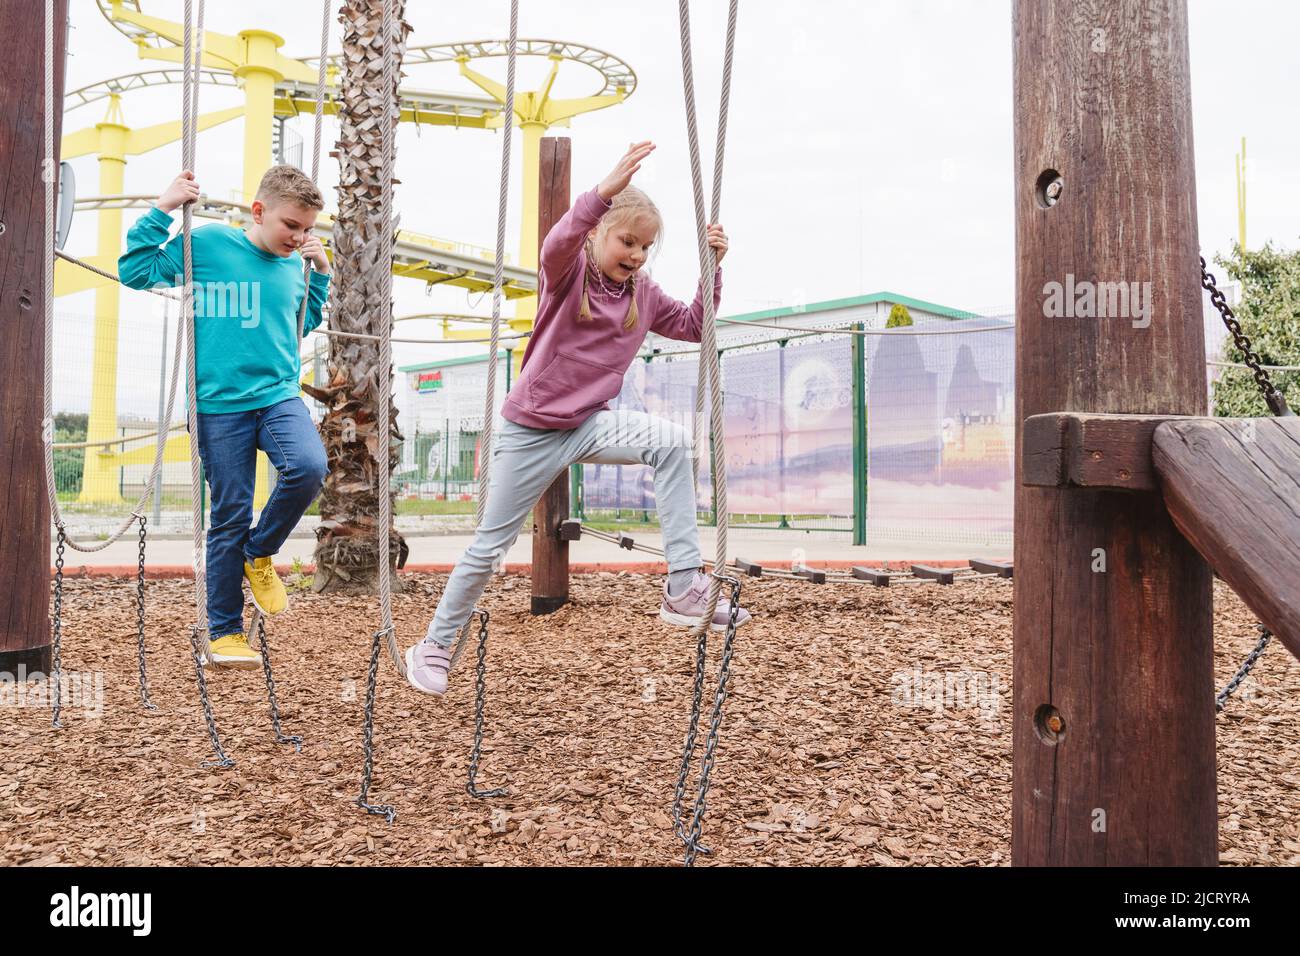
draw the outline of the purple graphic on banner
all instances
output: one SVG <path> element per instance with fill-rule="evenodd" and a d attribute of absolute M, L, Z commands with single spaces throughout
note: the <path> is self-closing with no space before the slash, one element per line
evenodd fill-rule
<path fill-rule="evenodd" d="M 951 334 L 920 335 L 900 333 L 867 336 L 864 345 L 867 440 L 867 542 L 948 542 L 1009 548 L 1012 518 L 1014 325 L 971 334 L 960 330 L 971 322 L 953 322 Z M 791 339 L 784 348 L 773 341 L 725 351 L 722 360 L 729 504 L 732 515 L 827 516 L 851 521 L 854 506 L 853 387 L 852 346 L 848 336 Z M 612 407 L 644 411 L 692 429 L 698 356 L 685 353 L 634 362 Z M 653 475 L 647 466 L 586 466 L 584 470 L 584 507 L 589 510 L 654 511 Z M 706 441 L 702 449 L 696 500 L 703 519 L 712 508 L 711 465 Z M 980 318 L 975 327 L 985 327 L 999 320 Z"/>
<path fill-rule="evenodd" d="M 933 335 L 894 334 L 869 338 L 866 353 L 868 388 L 868 543 L 900 539 L 1003 544 L 1010 545 L 1013 495 L 1014 326 L 1008 325 L 1003 331 Z"/>

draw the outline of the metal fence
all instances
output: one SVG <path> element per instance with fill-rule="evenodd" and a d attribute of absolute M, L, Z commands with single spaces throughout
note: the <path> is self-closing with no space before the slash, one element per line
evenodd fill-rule
<path fill-rule="evenodd" d="M 1010 547 L 1014 338 L 1009 322 L 985 318 L 945 324 L 938 334 L 847 336 L 792 329 L 789 335 L 760 329 L 721 350 L 731 525 L 738 528 L 825 533 L 867 545 L 912 540 Z M 95 322 L 88 314 L 59 313 L 56 329 L 55 441 L 62 444 L 112 440 L 101 447 L 56 450 L 56 484 L 70 520 L 116 514 L 140 495 L 152 462 L 164 367 L 176 334 L 175 316 L 160 317 L 158 304 L 148 301 L 146 316 L 122 310 L 116 355 L 95 347 Z M 457 360 L 427 372 L 397 376 L 399 420 L 404 436 L 393 480 L 398 514 L 471 513 L 477 490 L 485 362 Z M 587 465 L 571 470 L 572 510 L 587 522 L 656 526 L 653 474 L 647 466 Z M 698 350 L 685 344 L 635 361 L 612 408 L 643 411 L 693 427 Z M 188 532 L 190 504 L 188 450 L 182 379 L 176 407 L 153 520 L 163 531 Z M 713 523 L 713 485 L 706 439 L 697 494 L 700 523 Z M 325 343 L 320 338 L 303 371 L 319 382 L 325 376 Z M 257 504 L 262 504 L 275 479 L 264 457 Z M 509 374 L 504 354 L 496 391 L 503 401 Z M 324 409 L 306 400 L 318 420 Z"/>
<path fill-rule="evenodd" d="M 1014 324 L 1010 316 L 986 316 L 855 337 L 798 328 L 785 333 L 760 328 L 726 340 L 721 351 L 731 526 L 754 531 L 819 533 L 866 545 L 949 544 L 1011 550 L 1014 425 Z M 54 407 L 56 487 L 73 533 L 94 532 L 141 495 L 151 464 L 178 322 L 155 296 L 124 294 L 115 336 L 90 314 L 56 311 Z M 481 359 L 441 362 L 396 379 L 402 434 L 393 482 L 399 516 L 418 514 L 464 531 L 476 496 L 486 365 Z M 572 512 L 589 522 L 650 528 L 657 524 L 653 475 L 647 466 L 575 465 L 570 476 Z M 698 348 L 675 344 L 632 363 L 613 407 L 647 412 L 693 427 Z M 189 457 L 181 376 L 157 498 L 151 507 L 154 531 L 188 534 L 190 517 Z M 707 436 L 696 491 L 701 524 L 715 522 Z M 325 378 L 326 340 L 319 337 L 303 371 L 317 382 Z M 276 477 L 262 456 L 255 507 L 264 501 Z M 503 401 L 509 384 L 509 355 L 502 354 L 496 395 Z M 324 410 L 312 399 L 306 401 L 318 421 Z M 299 531 L 315 526 L 309 514 Z"/>

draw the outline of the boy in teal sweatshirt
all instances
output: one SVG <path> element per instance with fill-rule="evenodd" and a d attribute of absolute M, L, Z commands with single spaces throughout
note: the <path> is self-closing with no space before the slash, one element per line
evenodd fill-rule
<path fill-rule="evenodd" d="M 303 334 L 319 326 L 330 280 L 330 263 L 319 240 L 310 234 L 324 200 L 315 185 L 297 168 L 282 164 L 266 172 L 252 205 L 253 222 L 246 230 L 215 222 L 192 230 L 198 447 L 211 493 L 211 516 L 205 557 L 209 627 L 208 661 L 216 667 L 260 668 L 261 656 L 250 648 L 243 630 L 243 579 L 248 578 L 254 603 L 265 615 L 280 613 L 288 598 L 271 560 L 321 488 L 327 469 L 326 455 L 316 427 L 300 397 L 298 317 L 304 293 L 308 298 Z M 168 239 L 174 210 L 200 196 L 193 173 L 184 170 L 127 234 L 127 251 L 117 262 L 121 282 L 132 288 L 184 285 L 182 235 Z M 279 476 L 256 526 L 251 527 L 257 450 L 264 450 Z M 304 283 L 304 259 L 314 265 L 309 284 Z"/>

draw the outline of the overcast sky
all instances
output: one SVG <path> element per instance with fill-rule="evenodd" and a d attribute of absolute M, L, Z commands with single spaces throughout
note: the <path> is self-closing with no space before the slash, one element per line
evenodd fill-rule
<path fill-rule="evenodd" d="M 722 309 L 729 314 L 886 290 L 965 309 L 1006 309 L 1013 301 L 1011 6 L 1006 0 L 818 0 L 797 6 L 774 0 L 741 2 L 722 219 L 732 238 Z M 1300 85 L 1300 6 L 1275 0 L 1191 0 L 1191 57 L 1200 239 L 1206 254 L 1226 250 L 1236 234 L 1234 159 L 1242 134 L 1249 139 L 1249 244 L 1300 245 L 1300 133 L 1295 104 Z M 616 54 L 636 70 L 638 89 L 623 105 L 577 117 L 570 128 L 551 132 L 573 138 L 575 193 L 596 185 L 632 140 L 651 139 L 660 147 L 636 179 L 663 210 L 667 233 L 653 275 L 673 295 L 690 298 L 697 271 L 675 5 L 671 0 L 521 0 L 519 36 L 575 41 Z M 396 196 L 404 228 L 488 247 L 494 242 L 500 133 L 404 125 L 398 136 Z M 73 0 L 68 89 L 161 65 L 138 58 L 132 45 L 101 17 L 93 0 Z M 313 56 L 318 42 L 319 2 L 213 1 L 206 12 L 208 29 L 229 33 L 260 27 L 284 35 L 287 55 Z M 508 3 L 410 0 L 411 46 L 507 36 Z M 704 169 L 710 177 L 726 3 L 695 2 L 694 36 Z M 205 193 L 228 199 L 241 182 L 241 119 L 199 135 L 197 174 Z M 426 297 L 423 283 L 397 281 L 398 314 L 433 309 L 490 313 L 490 296 L 469 301 L 464 290 L 439 289 Z M 179 169 L 180 143 L 128 161 L 126 192 L 157 193 Z M 128 125 L 141 126 L 179 116 L 180 86 L 128 95 L 123 104 Z M 408 68 L 405 81 L 410 87 L 477 94 L 452 65 Z M 589 94 L 598 83 L 593 70 L 566 62 L 553 94 L 562 97 Z M 519 244 L 519 136 L 515 137 L 507 243 L 513 256 Z M 395 347 L 398 363 L 425 361 L 474 351 L 465 345 Z M 204 86 L 199 105 L 204 113 L 240 103 L 239 91 Z M 76 222 L 68 249 L 84 255 L 95 251 L 93 216 Z M 548 69 L 545 59 L 520 60 L 520 91 L 536 88 Z M 95 159 L 75 160 L 79 195 L 98 192 Z M 68 133 L 102 120 L 104 106 L 93 104 L 65 116 Z M 181 0 L 142 0 L 145 13 L 181 20 Z M 331 211 L 335 206 L 336 162 L 325 157 L 322 182 Z M 89 295 L 60 300 L 60 312 L 92 312 Z M 474 68 L 504 81 L 505 59 L 478 61 Z M 325 144 L 335 142 L 338 125 L 326 117 Z M 333 23 L 331 52 L 339 49 L 340 26 Z M 298 127 L 310 144 L 310 117 Z"/>

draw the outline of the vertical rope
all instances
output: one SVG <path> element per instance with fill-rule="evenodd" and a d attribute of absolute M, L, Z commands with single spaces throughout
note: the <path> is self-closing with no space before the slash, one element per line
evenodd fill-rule
<path fill-rule="evenodd" d="M 50 503 L 51 516 L 56 526 L 62 527 L 53 466 L 53 333 L 54 209 L 53 130 L 54 102 L 54 30 L 55 8 L 54 0 L 46 0 L 44 32 L 44 120 L 42 166 L 42 176 L 44 188 L 44 223 L 42 255 L 44 310 L 44 384 L 42 438 L 45 447 L 47 495 Z"/>
<path fill-rule="evenodd" d="M 319 175 L 322 139 L 323 110 L 327 71 L 327 61 L 331 0 L 323 0 L 318 69 L 314 118 L 314 131 L 312 173 L 313 184 L 317 182 Z"/>
<path fill-rule="evenodd" d="M 54 28 L 55 6 L 53 0 L 45 0 L 45 23 L 44 127 L 42 166 L 45 211 L 43 237 L 46 255 L 42 262 L 44 335 L 42 438 L 47 497 L 49 502 L 51 519 L 55 526 L 64 529 L 64 544 L 80 552 L 91 553 L 105 549 L 121 538 L 127 529 L 135 524 L 137 514 L 143 512 L 155 490 L 163 459 L 168 433 L 165 425 L 171 422 L 182 344 L 178 336 L 169 388 L 165 380 L 163 386 L 167 391 L 166 417 L 161 421 L 156 439 L 153 465 L 140 498 L 115 531 L 102 540 L 89 544 L 78 542 L 67 534 L 58 500 L 53 454 L 54 431 L 53 410 L 54 311 L 53 272 L 55 205 L 54 185 L 56 173 L 53 138 L 54 120 Z"/>
<path fill-rule="evenodd" d="M 319 185 L 319 174 L 322 138 L 323 111 L 326 81 L 326 64 L 330 17 L 330 0 L 322 0 L 322 16 L 317 84 L 315 93 L 314 130 L 311 179 L 314 185 Z M 298 335 L 295 350 L 299 350 L 304 334 L 305 319 L 308 303 L 312 265 L 308 262 L 304 262 L 304 294 L 300 306 L 297 325 Z"/>
<path fill-rule="evenodd" d="M 405 674 L 405 660 L 397 644 L 392 621 L 390 531 L 392 504 L 390 482 L 390 418 L 391 386 L 392 278 L 393 235 L 392 216 L 395 123 L 394 106 L 398 107 L 396 85 L 394 0 L 383 0 L 383 79 L 384 111 L 382 122 L 380 245 L 380 261 L 383 265 L 382 291 L 378 314 L 382 329 L 377 372 L 378 420 L 378 466 L 376 477 L 379 506 L 378 560 L 381 624 L 391 659 L 400 674 Z"/>
<path fill-rule="evenodd" d="M 707 376 L 711 401 L 712 450 L 716 501 L 717 553 L 715 568 L 726 568 L 727 561 L 728 509 L 724 426 L 713 290 L 717 265 L 714 250 L 709 246 L 700 160 L 691 46 L 689 0 L 679 0 L 679 30 L 690 164 L 700 263 L 703 316 L 700 359 L 696 400 L 696 443 L 702 439 L 703 393 Z M 712 211 L 714 223 L 720 216 L 722 173 L 738 8 L 737 0 L 730 0 L 714 176 Z M 697 636 L 709 628 L 718 603 L 721 581 L 712 578 L 705 611 L 691 632 Z"/>
<path fill-rule="evenodd" d="M 496 374 L 500 334 L 506 221 L 516 78 L 516 59 L 518 12 L 518 0 L 511 0 L 507 80 L 507 90 L 500 170 L 492 317 L 483 428 L 481 433 L 479 486 L 476 504 L 476 524 L 482 525 L 490 483 L 495 405 Z"/>
<path fill-rule="evenodd" d="M 197 385 L 193 291 L 192 227 L 193 205 L 187 202 L 182 208 L 182 234 L 184 282 L 182 310 L 187 352 L 187 422 L 190 444 L 192 519 L 195 580 L 195 599 L 197 626 L 200 631 L 207 630 L 205 534 L 201 501 L 202 477 L 198 450 Z M 193 171 L 195 160 L 195 145 L 198 99 L 198 75 L 201 62 L 204 3 L 199 1 L 197 25 L 194 21 L 192 0 L 184 0 L 184 52 L 182 123 L 182 167 Z"/>

